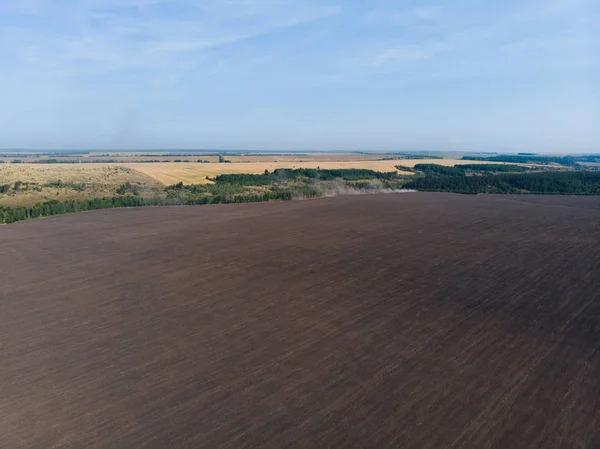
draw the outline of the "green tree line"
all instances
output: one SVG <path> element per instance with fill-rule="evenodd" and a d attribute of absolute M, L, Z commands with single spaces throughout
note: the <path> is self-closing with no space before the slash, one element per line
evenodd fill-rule
<path fill-rule="evenodd" d="M 0 207 L 0 223 L 7 224 L 28 219 L 86 211 L 111 208 L 153 206 L 217 204 L 240 203 L 271 201 L 283 201 L 292 199 L 292 191 L 273 191 L 259 194 L 235 195 L 237 196 L 223 195 L 205 196 L 201 197 L 165 198 L 159 197 L 145 198 L 127 195 L 127 196 L 107 198 L 98 198 L 87 200 L 66 201 L 62 202 L 54 200 L 27 207 Z"/>
<path fill-rule="evenodd" d="M 461 176 L 466 176 L 467 172 L 486 173 L 498 173 L 502 172 L 509 173 L 516 173 L 529 171 L 533 169 L 523 166 L 508 164 L 458 164 L 451 167 L 438 164 L 415 164 L 414 170 L 422 172 L 427 175 Z"/>
<path fill-rule="evenodd" d="M 479 172 L 524 172 L 532 170 L 531 168 L 523 166 L 508 164 L 458 164 L 453 166 L 458 169 Z"/>
<path fill-rule="evenodd" d="M 518 155 L 499 155 L 497 156 L 482 157 L 476 156 L 463 156 L 462 160 L 484 161 L 497 162 L 520 163 L 545 164 L 555 163 L 568 166 L 572 166 L 581 161 L 587 158 L 579 158 L 571 156 L 540 156 Z"/>
<path fill-rule="evenodd" d="M 348 181 L 353 181 L 379 179 L 393 179 L 398 175 L 394 172 L 381 172 L 365 169 L 309 169 L 302 168 L 298 169 L 277 169 L 272 172 L 266 171 L 262 174 L 224 174 L 216 176 L 212 180 L 218 183 L 227 183 L 248 186 L 264 186 L 279 182 L 304 178 L 316 180 L 331 181 L 339 178 Z"/>
<path fill-rule="evenodd" d="M 415 179 L 405 184 L 405 188 L 423 191 L 439 191 L 469 194 L 488 193 L 505 193 L 509 194 L 518 193 L 555 194 L 600 195 L 600 172 L 568 171 L 570 172 L 546 172 L 522 174 L 508 174 L 473 176 L 427 176 Z"/>
<path fill-rule="evenodd" d="M 458 176 L 465 176 L 465 172 L 463 169 L 435 164 L 416 164 L 414 167 L 415 170 L 420 171 L 428 175 Z"/>

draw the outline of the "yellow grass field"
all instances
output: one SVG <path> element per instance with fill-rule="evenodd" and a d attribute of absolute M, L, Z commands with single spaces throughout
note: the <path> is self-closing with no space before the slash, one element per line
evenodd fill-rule
<path fill-rule="evenodd" d="M 81 191 L 65 188 L 43 187 L 40 192 L 32 189 L 8 195 L 0 195 L 0 206 L 30 205 L 54 199 L 62 201 L 72 199 L 81 199 L 106 196 L 113 196 L 117 187 L 128 181 L 137 185 L 150 188 L 159 186 L 156 180 L 130 168 L 118 165 L 98 164 L 0 164 L 0 184 L 13 184 L 18 181 L 35 184 L 42 186 L 47 183 L 60 181 L 65 184 L 82 184 L 86 187 Z"/>
<path fill-rule="evenodd" d="M 56 181 L 59 179 L 67 183 L 117 184 L 128 180 L 132 181 L 131 177 L 137 175 L 131 169 L 123 166 L 104 164 L 2 164 L 0 167 L 0 181 L 11 183 L 17 181 L 43 183 Z"/>
<path fill-rule="evenodd" d="M 413 160 L 398 160 L 378 161 L 368 160 L 346 161 L 308 161 L 304 162 L 296 161 L 261 162 L 239 163 L 213 163 L 209 164 L 193 163 L 133 163 L 124 165 L 148 176 L 166 185 L 182 182 L 186 184 L 200 184 L 210 182 L 205 178 L 225 174 L 233 174 L 242 173 L 259 174 L 267 170 L 272 171 L 278 168 L 311 168 L 332 169 L 345 168 L 368 169 L 385 172 L 396 171 L 395 165 L 413 166 L 419 163 L 435 163 L 449 166 L 467 162 L 453 159 L 417 159 Z"/>

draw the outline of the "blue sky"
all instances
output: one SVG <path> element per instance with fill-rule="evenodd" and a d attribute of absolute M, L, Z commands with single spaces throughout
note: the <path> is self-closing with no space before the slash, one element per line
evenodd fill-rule
<path fill-rule="evenodd" d="M 600 1 L 594 0 L 450 0 L 433 2 L 370 0 L 0 0 L 0 148 L 249 148 L 279 150 L 325 149 L 346 150 L 447 150 L 583 152 L 600 151 Z"/>

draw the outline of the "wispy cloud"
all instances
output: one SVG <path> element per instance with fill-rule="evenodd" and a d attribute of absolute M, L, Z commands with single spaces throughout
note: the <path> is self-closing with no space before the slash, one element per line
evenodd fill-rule
<path fill-rule="evenodd" d="M 437 43 L 405 44 L 393 45 L 374 55 L 372 62 L 375 66 L 380 66 L 392 64 L 400 64 L 418 61 L 430 60 L 442 53 L 454 50 L 454 46 L 450 44 L 442 42 Z"/>
<path fill-rule="evenodd" d="M 385 25 L 404 26 L 414 28 L 422 26 L 429 26 L 434 21 L 441 18 L 444 13 L 444 8 L 440 6 L 433 6 L 420 6 L 406 9 L 389 7 L 370 9 L 364 16 L 363 20 L 366 24 L 375 25 Z"/>
<path fill-rule="evenodd" d="M 133 66 L 156 66 L 165 63 L 161 58 L 173 58 L 180 54 L 207 50 L 264 35 L 274 31 L 297 26 L 339 13 L 339 8 L 280 0 L 210 0 L 205 2 L 181 1 L 175 7 L 169 2 L 158 0 L 77 0 L 68 5 L 56 0 L 28 0 L 18 7 L 4 9 L 4 14 L 12 16 L 11 25 L 0 34 L 0 44 L 5 43 L 4 59 L 12 58 L 11 64 L 18 63 L 38 67 L 45 62 L 45 69 L 62 68 L 58 73 L 75 75 L 93 70 L 102 71 L 120 69 Z M 44 16 L 45 22 L 38 22 Z"/>
<path fill-rule="evenodd" d="M 557 14 L 573 13 L 580 14 L 588 7 L 593 5 L 594 0 L 537 0 L 529 2 L 525 2 L 519 10 L 520 17 L 531 19 L 544 19 Z"/>
<path fill-rule="evenodd" d="M 365 70 L 378 73 L 406 69 L 425 62 L 435 60 L 438 56 L 456 49 L 456 45 L 450 41 L 444 33 L 445 22 L 447 14 L 443 7 L 435 5 L 421 6 L 405 9 L 397 9 L 388 7 L 371 9 L 363 16 L 363 24 L 368 27 L 376 27 L 380 30 L 378 39 L 371 39 L 366 43 L 360 43 L 357 47 L 357 53 L 349 59 L 354 66 L 364 66 Z"/>
<path fill-rule="evenodd" d="M 590 61 L 581 54 L 594 42 L 600 46 L 600 34 L 590 35 L 589 30 L 591 21 L 600 16 L 598 9 L 592 10 L 591 0 L 530 0 L 505 7 L 476 4 L 476 2 L 462 2 L 463 7 L 468 3 L 471 8 L 461 9 L 448 2 L 443 5 L 418 6 L 406 9 L 383 8 L 373 9 L 364 14 L 363 23 L 367 26 L 380 28 L 380 39 L 357 49 L 354 65 L 363 65 L 368 72 L 397 71 L 404 73 L 411 81 L 443 77 L 500 75 L 510 73 L 534 72 L 550 68 L 580 66 L 583 61 Z"/>

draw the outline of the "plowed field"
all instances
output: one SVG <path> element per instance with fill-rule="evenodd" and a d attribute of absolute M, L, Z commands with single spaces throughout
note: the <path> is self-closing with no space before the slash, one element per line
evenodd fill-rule
<path fill-rule="evenodd" d="M 381 448 L 600 448 L 600 197 L 468 196 L 416 193 L 360 196 L 261 204 L 106 210 L 18 223 L 0 228 L 0 446 L 8 448 L 212 448 L 216 447 Z"/>

